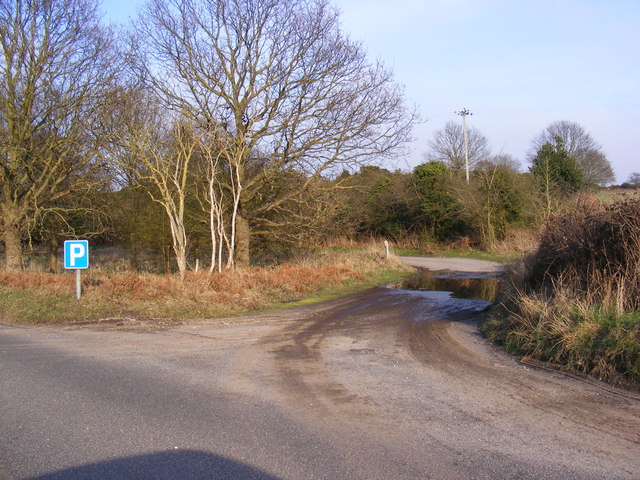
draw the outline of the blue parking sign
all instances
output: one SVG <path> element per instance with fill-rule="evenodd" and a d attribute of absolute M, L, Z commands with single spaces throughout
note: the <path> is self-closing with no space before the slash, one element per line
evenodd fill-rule
<path fill-rule="evenodd" d="M 89 253 L 88 240 L 68 240 L 64 242 L 64 269 L 87 269 L 89 265 Z"/>

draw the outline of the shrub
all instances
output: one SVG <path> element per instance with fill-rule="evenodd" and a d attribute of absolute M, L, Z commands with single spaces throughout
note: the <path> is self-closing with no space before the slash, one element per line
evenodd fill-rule
<path fill-rule="evenodd" d="M 489 338 L 514 353 L 554 363 L 616 382 L 626 378 L 640 382 L 640 198 L 618 201 L 606 207 L 594 202 L 577 207 L 574 212 L 551 217 L 543 229 L 538 249 L 522 262 L 512 265 L 507 271 L 504 291 L 493 314 L 482 327 Z"/>
<path fill-rule="evenodd" d="M 613 292 L 622 292 L 623 309 L 632 311 L 640 308 L 640 198 L 629 198 L 605 207 L 593 202 L 578 207 L 574 212 L 552 217 L 547 223 L 542 233 L 538 249 L 527 261 L 526 285 L 536 291 L 562 279 L 564 286 L 574 288 L 577 294 L 588 295 L 596 299 L 604 299 Z"/>

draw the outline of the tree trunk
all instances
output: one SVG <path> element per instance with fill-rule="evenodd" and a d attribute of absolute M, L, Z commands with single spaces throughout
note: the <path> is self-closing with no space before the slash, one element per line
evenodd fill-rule
<path fill-rule="evenodd" d="M 248 220 L 239 214 L 236 220 L 237 221 L 236 234 L 235 251 L 236 265 L 240 267 L 250 266 L 250 228 Z"/>
<path fill-rule="evenodd" d="M 54 274 L 58 272 L 58 259 L 57 254 L 59 243 L 56 237 L 52 236 L 49 242 L 49 273 L 54 273 Z"/>
<path fill-rule="evenodd" d="M 169 252 L 171 247 L 165 244 L 163 244 L 162 248 L 164 263 L 164 273 L 168 275 L 171 271 L 170 256 Z"/>
<path fill-rule="evenodd" d="M 131 233 L 129 237 L 129 267 L 132 272 L 136 272 L 138 269 L 138 249 L 135 234 Z"/>
<path fill-rule="evenodd" d="M 6 270 L 11 271 L 19 271 L 23 269 L 23 257 L 21 235 L 18 226 L 8 218 L 5 217 L 4 230 L 5 258 L 6 260 Z"/>
<path fill-rule="evenodd" d="M 170 221 L 173 248 L 175 255 L 176 262 L 179 274 L 181 280 L 184 280 L 187 268 L 187 261 L 186 257 L 187 253 L 187 239 L 183 221 L 181 217 L 176 219 L 171 218 Z"/>
<path fill-rule="evenodd" d="M 184 280 L 187 268 L 186 254 L 186 250 L 181 247 L 176 250 L 176 260 L 178 271 L 181 281 Z"/>

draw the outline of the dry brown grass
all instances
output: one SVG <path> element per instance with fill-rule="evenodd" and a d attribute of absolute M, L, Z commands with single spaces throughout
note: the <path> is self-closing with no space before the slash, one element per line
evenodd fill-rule
<path fill-rule="evenodd" d="M 533 289 L 539 289 L 559 281 L 566 287 L 594 298 L 605 298 L 613 292 L 623 291 L 624 309 L 633 311 L 640 308 L 640 198 L 628 198 L 606 206 L 595 203 L 578 205 L 574 212 L 553 217 L 543 230 L 536 254 L 529 257 L 527 264 L 526 284 Z"/>
<path fill-rule="evenodd" d="M 0 288 L 29 289 L 35 289 L 44 290 L 50 293 L 71 293 L 75 287 L 71 275 L 59 275 L 37 272 L 10 272 L 0 271 Z"/>
<path fill-rule="evenodd" d="M 175 275 L 112 273 L 98 269 L 88 270 L 82 273 L 83 296 L 80 302 L 75 301 L 75 277 L 74 273 L 52 274 L 29 272 L 0 272 L 0 294 L 7 298 L 3 303 L 0 299 L 0 314 L 5 321 L 18 321 L 27 316 L 30 322 L 50 321 L 40 316 L 50 313 L 53 321 L 76 320 L 122 315 L 151 318 L 179 318 L 212 317 L 269 307 L 279 303 L 300 299 L 327 289 L 338 290 L 351 283 L 365 285 L 379 282 L 388 272 L 407 272 L 397 259 L 382 260 L 382 249 L 377 245 L 346 252 L 328 251 L 305 258 L 295 264 L 291 263 L 270 267 L 254 267 L 209 274 L 205 272 L 188 272 L 183 282 Z M 55 308 L 41 308 L 43 304 L 55 305 Z"/>
<path fill-rule="evenodd" d="M 529 228 L 509 228 L 506 233 L 506 236 L 504 240 L 496 241 L 492 251 L 503 253 L 527 253 L 533 251 L 539 243 L 539 233 L 537 229 Z"/>

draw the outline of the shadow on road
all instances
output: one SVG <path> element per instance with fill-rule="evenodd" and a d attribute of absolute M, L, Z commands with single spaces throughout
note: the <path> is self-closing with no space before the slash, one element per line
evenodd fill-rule
<path fill-rule="evenodd" d="M 27 480 L 114 480 L 143 479 L 166 480 L 210 480 L 214 479 L 237 480 L 241 479 L 254 480 L 278 480 L 278 478 L 245 464 L 210 453 L 192 450 L 176 450 L 116 459 L 67 469 L 35 477 L 31 477 Z"/>

